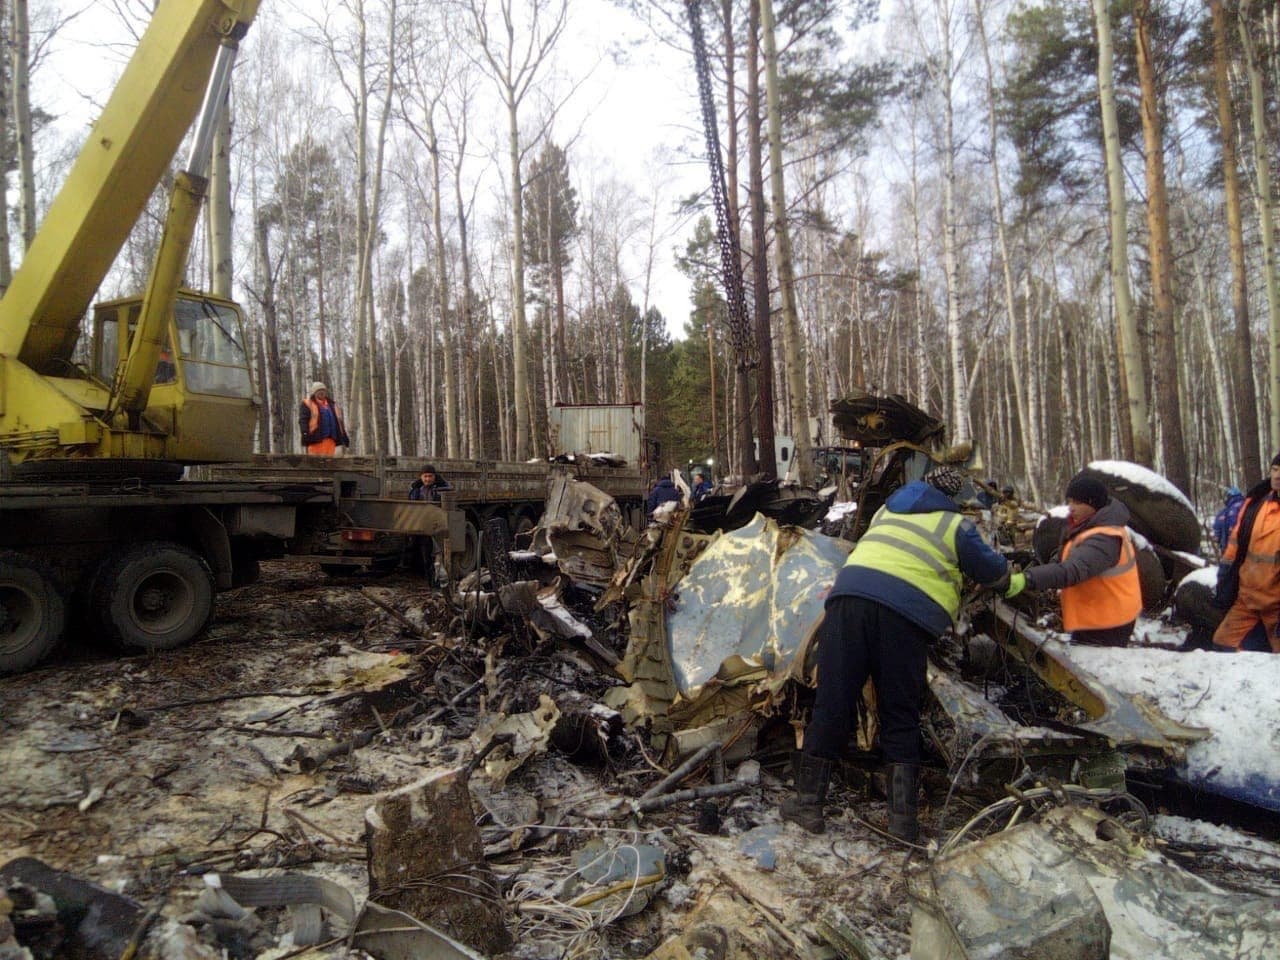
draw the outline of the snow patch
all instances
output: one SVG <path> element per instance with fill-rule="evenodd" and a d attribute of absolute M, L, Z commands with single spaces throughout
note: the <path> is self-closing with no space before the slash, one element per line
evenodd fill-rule
<path fill-rule="evenodd" d="M 823 520 L 829 522 L 839 521 L 852 514 L 856 513 L 857 503 L 854 501 L 833 502 Z"/>
<path fill-rule="evenodd" d="M 1123 480 L 1135 486 L 1140 486 L 1154 493 L 1167 496 L 1183 504 L 1194 514 L 1194 507 L 1184 493 L 1162 476 L 1144 467 L 1127 461 L 1111 460 L 1096 460 L 1087 464 L 1088 468 Z"/>
<path fill-rule="evenodd" d="M 1197 583 L 1202 584 L 1211 589 L 1216 589 L 1218 578 L 1218 570 L 1216 566 L 1210 565 L 1206 565 L 1187 574 L 1179 583 Z"/>
<path fill-rule="evenodd" d="M 1095 648 L 1071 645 L 1063 650 L 1069 659 L 1120 692 L 1146 697 L 1174 721 L 1211 729 L 1211 738 L 1188 745 L 1185 768 L 1187 779 L 1243 789 L 1256 789 L 1261 781 L 1272 784 L 1280 783 L 1280 699 L 1274 695 L 1280 688 L 1280 655 L 1246 652 L 1231 654 L 1203 651 L 1180 652 L 1147 648 Z"/>

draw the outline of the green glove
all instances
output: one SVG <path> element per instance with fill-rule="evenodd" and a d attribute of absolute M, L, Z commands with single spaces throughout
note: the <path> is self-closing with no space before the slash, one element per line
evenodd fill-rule
<path fill-rule="evenodd" d="M 1027 581 L 1025 573 L 1021 572 L 1016 572 L 1010 578 L 1009 585 L 1004 594 L 1005 599 L 1010 599 L 1023 592 L 1027 585 Z"/>

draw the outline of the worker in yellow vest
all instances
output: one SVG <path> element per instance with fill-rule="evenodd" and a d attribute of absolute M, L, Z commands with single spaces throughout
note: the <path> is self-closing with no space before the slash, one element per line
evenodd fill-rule
<path fill-rule="evenodd" d="M 1143 604 L 1134 544 L 1127 528 L 1129 514 L 1126 505 L 1110 497 L 1105 485 L 1094 476 L 1081 472 L 1068 483 L 1065 496 L 1069 519 L 1058 552 L 1059 562 L 1033 566 L 1012 575 L 1005 596 L 1012 597 L 1024 590 L 1059 589 L 1063 627 L 1070 632 L 1071 643 L 1126 647 Z"/>
<path fill-rule="evenodd" d="M 812 718 L 806 728 L 797 766 L 795 795 L 781 803 L 781 817 L 817 834 L 825 829 L 823 808 L 834 763 L 843 751 L 854 724 L 856 704 L 869 675 L 874 680 L 882 751 L 889 766 L 889 833 L 910 842 L 918 836 L 918 806 L 921 753 L 920 715 L 926 684 L 928 648 L 952 625 L 960 609 L 964 576 L 1003 593 L 1010 573 L 1006 559 L 986 544 L 972 522 L 962 514 L 954 499 L 965 483 L 961 470 L 943 466 L 893 492 L 848 557 L 827 597 L 823 630 L 818 649 L 818 684 Z"/>

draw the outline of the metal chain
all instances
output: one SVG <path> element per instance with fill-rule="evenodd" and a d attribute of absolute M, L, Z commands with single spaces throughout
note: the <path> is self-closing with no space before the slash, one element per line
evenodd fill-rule
<path fill-rule="evenodd" d="M 749 322 L 742 270 L 741 248 L 736 224 L 731 221 L 728 214 L 726 178 L 721 152 L 714 102 L 711 86 L 708 56 L 700 12 L 700 0 L 686 0 L 693 44 L 708 159 L 711 169 L 711 186 L 721 258 L 721 271 L 728 311 L 728 326 L 729 338 L 739 369 L 754 369 L 759 363 L 757 345 Z"/>

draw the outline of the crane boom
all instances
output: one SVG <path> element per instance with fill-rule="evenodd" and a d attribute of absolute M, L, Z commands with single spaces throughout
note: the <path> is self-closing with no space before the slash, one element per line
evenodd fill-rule
<path fill-rule="evenodd" d="M 79 335 L 80 321 L 154 189 L 163 176 L 200 107 L 219 47 L 225 39 L 239 39 L 256 16 L 259 0 L 163 0 L 158 7 L 137 48 L 0 303 L 0 356 L 15 357 L 39 374 L 57 374 L 69 362 Z"/>

